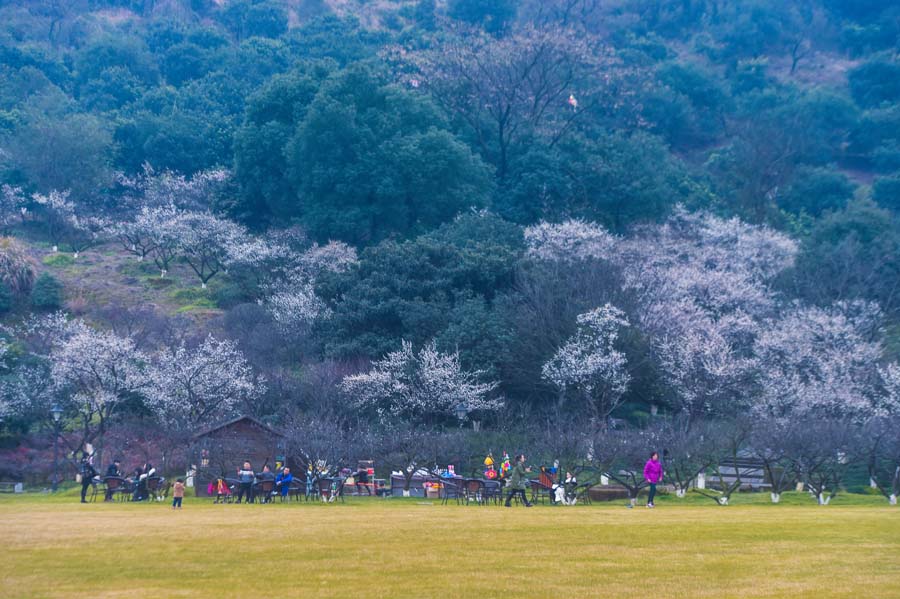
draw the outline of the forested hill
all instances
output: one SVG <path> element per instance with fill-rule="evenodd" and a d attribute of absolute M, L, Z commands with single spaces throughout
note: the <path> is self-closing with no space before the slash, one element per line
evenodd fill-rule
<path fill-rule="evenodd" d="M 879 410 L 900 392 L 897 361 L 900 289 L 900 4 L 886 0 L 21 0 L 0 0 L 0 376 L 6 425 L 24 435 L 55 401 L 84 418 L 86 439 L 98 422 L 153 421 L 184 430 L 242 411 L 270 420 L 298 413 L 363 414 L 437 425 L 453 421 L 458 406 L 493 424 L 554 412 L 641 422 L 654 405 L 669 413 L 728 415 L 749 408 L 782 412 L 824 404 L 829 414 Z M 76 361 L 88 356 L 117 366 L 113 378 L 90 382 L 77 374 Z M 179 389 L 177 380 L 205 380 L 205 391 Z M 80 414 L 86 396 L 98 414 Z"/>

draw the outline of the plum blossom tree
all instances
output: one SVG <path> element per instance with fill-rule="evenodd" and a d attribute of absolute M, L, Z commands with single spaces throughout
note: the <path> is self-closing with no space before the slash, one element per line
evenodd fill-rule
<path fill-rule="evenodd" d="M 132 248 L 131 252 L 141 257 L 148 254 L 152 256 L 155 264 L 160 270 L 160 276 L 165 277 L 171 264 L 179 254 L 181 242 L 179 220 L 182 213 L 171 204 L 157 207 L 142 207 L 131 224 L 119 225 L 118 234 L 121 242 L 129 244 Z"/>
<path fill-rule="evenodd" d="M 251 254 L 243 252 L 250 240 L 244 228 L 229 220 L 220 218 L 208 212 L 181 212 L 170 225 L 178 238 L 178 246 L 181 255 L 201 281 L 201 286 L 205 289 L 209 280 L 235 260 L 248 260 Z"/>
<path fill-rule="evenodd" d="M 543 365 L 542 372 L 543 377 L 554 384 L 559 391 L 560 408 L 565 400 L 568 392 L 575 392 L 590 415 L 594 426 L 605 427 L 606 419 L 619 404 L 631 378 L 626 368 L 627 362 L 625 354 L 614 347 L 620 330 L 630 324 L 622 311 L 608 304 L 577 316 L 577 332 Z"/>
<path fill-rule="evenodd" d="M 79 254 L 99 244 L 105 240 L 109 229 L 109 225 L 106 219 L 94 216 L 87 216 L 71 215 L 67 221 L 67 229 L 66 238 L 76 260 Z"/>
<path fill-rule="evenodd" d="M 862 452 L 868 471 L 871 483 L 888 501 L 890 505 L 897 505 L 897 498 L 900 493 L 900 428 L 897 421 L 897 415 L 873 419 L 867 423 L 863 434 L 860 438 Z"/>
<path fill-rule="evenodd" d="M 299 255 L 281 279 L 269 286 L 269 294 L 265 301 L 266 307 L 280 327 L 287 332 L 295 332 L 306 329 L 316 320 L 329 315 L 330 311 L 326 305 L 315 293 L 315 281 L 324 272 L 345 272 L 358 262 L 356 250 L 341 242 L 332 241 L 323 246 L 315 244 Z"/>
<path fill-rule="evenodd" d="M 790 439 L 790 447 L 788 452 L 795 470 L 819 505 L 827 505 L 838 493 L 847 472 L 853 464 L 859 441 L 859 427 L 849 420 L 823 417 L 814 414 L 797 417 L 799 423 Z"/>
<path fill-rule="evenodd" d="M 679 320 L 669 321 L 665 330 L 653 339 L 654 347 L 664 378 L 674 393 L 672 397 L 673 407 L 692 418 L 705 414 L 719 414 L 733 412 L 740 408 L 742 399 L 752 380 L 755 364 L 753 358 L 742 355 L 741 338 L 753 330 L 741 315 L 736 327 L 731 317 L 723 317 L 717 321 L 707 317 L 692 304 L 682 305 L 679 311 L 677 306 L 667 307 Z"/>
<path fill-rule="evenodd" d="M 591 259 L 608 258 L 615 250 L 616 238 L 600 225 L 575 219 L 556 224 L 544 222 L 526 228 L 524 234 L 529 256 L 537 260 L 550 261 L 575 262 Z"/>
<path fill-rule="evenodd" d="M 879 370 L 884 389 L 883 394 L 885 405 L 885 410 L 891 414 L 900 414 L 900 366 L 896 363 L 892 363 Z"/>
<path fill-rule="evenodd" d="M 65 237 L 67 227 L 70 219 L 75 216 L 75 204 L 69 200 L 70 192 L 53 190 L 47 194 L 34 193 L 31 198 L 39 207 L 45 222 L 47 235 L 51 242 L 54 251 L 58 251 L 58 247 Z"/>
<path fill-rule="evenodd" d="M 265 392 L 265 382 L 253 374 L 253 370 L 235 344 L 230 341 L 219 341 L 210 335 L 196 347 L 187 347 L 183 341 L 179 346 L 166 349 L 155 356 L 153 366 L 149 372 L 149 381 L 144 393 L 147 406 L 156 413 L 164 425 L 181 430 L 186 430 L 232 415 L 241 404 L 250 405 Z"/>
<path fill-rule="evenodd" d="M 678 206 L 668 221 L 661 225 L 645 227 L 634 236 L 621 242 L 618 255 L 624 271 L 625 285 L 637 294 L 639 325 L 650 337 L 664 377 L 674 389 L 674 406 L 693 416 L 709 412 L 727 413 L 739 407 L 739 398 L 748 396 L 755 366 L 754 356 L 748 351 L 758 333 L 760 321 L 775 311 L 776 295 L 772 288 L 772 278 L 793 264 L 797 248 L 793 240 L 768 228 L 746 224 L 737 219 L 725 220 L 706 213 L 691 213 Z"/>
<path fill-rule="evenodd" d="M 757 407 L 762 412 L 779 417 L 803 414 L 863 419 L 885 412 L 890 397 L 879 392 L 880 384 L 878 365 L 882 355 L 881 345 L 876 339 L 881 313 L 875 304 L 858 301 L 837 303 L 825 308 L 792 303 L 780 318 L 771 321 L 759 335 L 754 347 L 759 363 L 760 399 Z"/>
<path fill-rule="evenodd" d="M 97 444 L 99 454 L 102 450 L 103 438 L 108 428 L 111 417 L 128 397 L 143 390 L 147 384 L 146 367 L 147 359 L 130 338 L 120 337 L 110 332 L 95 330 L 80 320 L 64 323 L 59 329 L 48 358 L 51 364 L 51 377 L 58 393 L 69 398 L 73 410 L 81 424 L 82 433 L 81 446 L 87 443 Z"/>
<path fill-rule="evenodd" d="M 503 402 L 493 396 L 498 382 L 479 382 L 483 375 L 482 371 L 467 372 L 461 368 L 458 353 L 446 354 L 438 352 L 433 341 L 425 345 L 419 352 L 414 352 L 411 342 L 403 341 L 401 349 L 387 354 L 384 358 L 374 363 L 371 371 L 345 377 L 340 388 L 355 406 L 371 410 L 384 420 L 395 417 L 428 423 L 453 415 L 459 405 L 465 406 L 467 411 L 495 411 L 502 407 Z"/>
<path fill-rule="evenodd" d="M 16 221 L 27 213 L 26 204 L 26 199 L 21 188 L 4 184 L 0 188 L 0 232 L 6 232 Z"/>
<path fill-rule="evenodd" d="M 157 172 L 149 164 L 145 164 L 142 172 L 134 176 L 129 176 L 119 173 L 116 178 L 122 192 L 123 200 L 134 212 L 144 207 L 156 207 L 175 206 L 180 209 L 202 211 L 210 208 L 215 198 L 230 180 L 231 173 L 224 169 L 215 169 L 198 172 L 189 177 L 167 170 Z"/>

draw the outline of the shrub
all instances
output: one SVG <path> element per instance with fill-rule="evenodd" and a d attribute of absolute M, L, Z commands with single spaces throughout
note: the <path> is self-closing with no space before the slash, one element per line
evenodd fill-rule
<path fill-rule="evenodd" d="M 62 303 L 62 286 L 58 280 L 49 273 L 44 273 L 39 276 L 34 285 L 31 295 L 32 306 L 36 309 L 41 310 L 54 310 L 59 309 Z"/>
<path fill-rule="evenodd" d="M 24 247 L 13 238 L 3 237 L 0 240 L 0 280 L 14 296 L 25 297 L 31 292 L 34 281 L 36 265 L 34 260 L 28 254 Z"/>

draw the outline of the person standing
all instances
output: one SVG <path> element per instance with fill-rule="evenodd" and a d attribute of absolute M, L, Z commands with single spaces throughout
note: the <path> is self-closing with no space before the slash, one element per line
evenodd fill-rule
<path fill-rule="evenodd" d="M 516 494 L 520 495 L 526 508 L 533 506 L 528 500 L 525 492 L 527 481 L 526 473 L 530 472 L 531 468 L 526 468 L 525 463 L 525 454 L 521 454 L 516 457 L 515 465 L 511 469 L 508 485 L 510 489 L 505 502 L 505 507 L 511 507 L 511 500 Z"/>
<path fill-rule="evenodd" d="M 82 459 L 81 470 L 81 482 L 82 486 L 81 493 L 81 503 L 87 503 L 86 498 L 87 489 L 92 485 L 94 477 L 98 474 L 92 464 L 92 457 L 86 457 Z"/>
<path fill-rule="evenodd" d="M 647 507 L 651 508 L 655 507 L 654 502 L 657 484 L 662 480 L 663 473 L 662 466 L 659 461 L 659 456 L 658 452 L 654 451 L 650 454 L 650 458 L 645 465 L 644 470 L 644 478 L 649 484 L 649 493 Z"/>
<path fill-rule="evenodd" d="M 268 465 L 264 465 L 262 472 L 257 474 L 257 488 L 254 493 L 254 496 L 259 495 L 259 499 L 260 503 L 269 503 L 272 498 L 272 493 L 266 492 L 261 492 L 262 487 L 260 483 L 267 481 L 272 481 L 274 486 L 275 476 L 271 471 Z"/>
<path fill-rule="evenodd" d="M 252 487 L 254 478 L 254 472 L 249 461 L 245 461 L 242 468 L 237 471 L 239 484 L 237 504 L 240 504 L 245 495 L 248 503 L 253 503 Z"/>
<path fill-rule="evenodd" d="M 183 479 L 178 478 L 173 486 L 173 509 L 180 509 L 182 506 L 183 496 L 184 498 L 185 485 Z"/>

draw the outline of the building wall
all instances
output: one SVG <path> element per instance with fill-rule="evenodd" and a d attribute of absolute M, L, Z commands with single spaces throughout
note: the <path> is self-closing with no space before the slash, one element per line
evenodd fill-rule
<path fill-rule="evenodd" d="M 244 461 L 250 461 L 252 467 L 257 473 L 267 464 L 274 472 L 276 455 L 284 455 L 282 437 L 247 420 L 241 420 L 194 439 L 194 453 L 198 469 L 196 491 L 198 495 L 205 496 L 208 484 L 212 479 L 224 474 L 228 478 L 236 478 L 237 470 L 242 467 Z"/>

